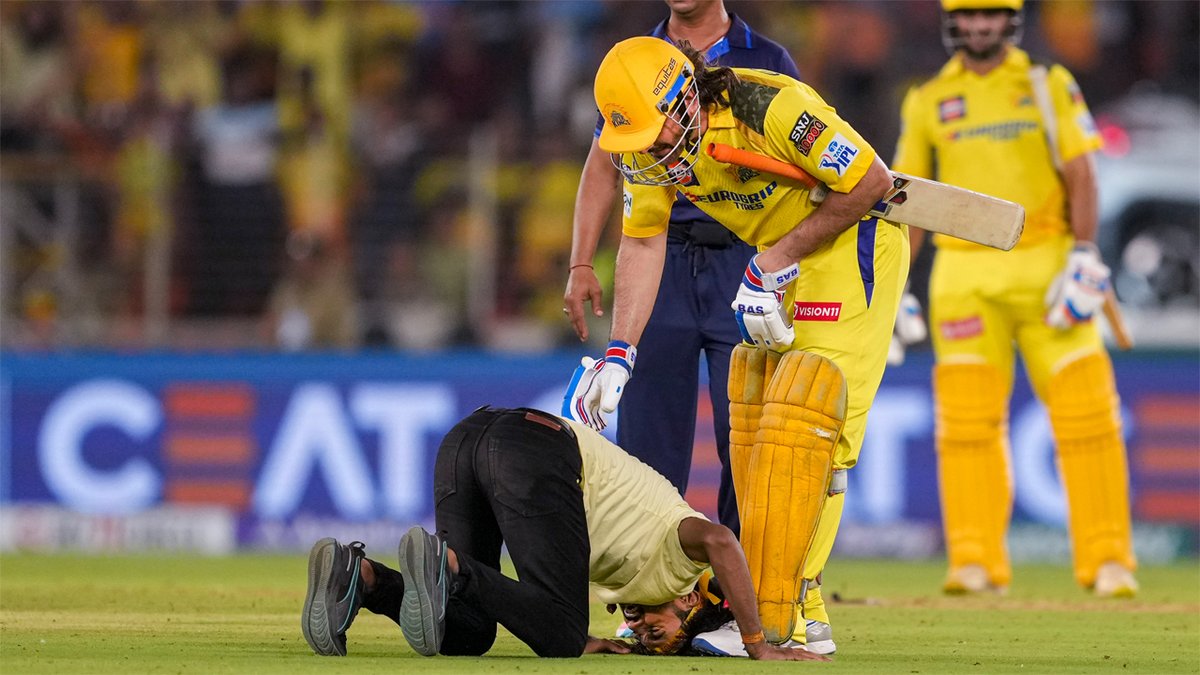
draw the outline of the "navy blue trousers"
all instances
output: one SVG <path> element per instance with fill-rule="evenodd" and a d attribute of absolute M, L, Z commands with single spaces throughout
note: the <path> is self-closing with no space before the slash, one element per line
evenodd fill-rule
<path fill-rule="evenodd" d="M 755 249 L 739 241 L 724 248 L 703 247 L 670 238 L 656 305 L 639 343 L 635 371 L 619 403 L 618 445 L 662 474 L 683 494 L 688 485 L 695 435 L 700 355 L 706 356 L 717 450 L 722 467 L 718 499 L 718 520 L 738 534 L 739 522 L 728 457 L 729 423 L 727 383 L 731 351 L 741 340 L 731 305 L 748 262 Z"/>

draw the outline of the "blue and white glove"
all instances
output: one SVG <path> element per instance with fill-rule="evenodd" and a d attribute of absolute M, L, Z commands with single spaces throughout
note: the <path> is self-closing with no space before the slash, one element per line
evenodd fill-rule
<path fill-rule="evenodd" d="M 1081 243 L 1076 245 L 1069 255 L 1065 269 L 1052 283 L 1046 296 L 1047 313 L 1044 320 L 1050 326 L 1063 330 L 1091 320 L 1096 311 L 1102 308 L 1109 285 L 1111 272 L 1102 261 L 1095 246 L 1089 243 Z"/>
<path fill-rule="evenodd" d="M 574 373 L 564 396 L 562 411 L 563 416 L 585 424 L 599 432 L 607 426 L 601 414 L 615 412 L 627 381 L 631 376 L 636 358 L 636 347 L 621 341 L 611 341 L 602 360 L 584 357 Z"/>
<path fill-rule="evenodd" d="M 765 272 L 758 267 L 756 255 L 750 260 L 735 298 L 731 305 L 744 341 L 760 348 L 781 351 L 788 349 L 794 340 L 795 334 L 789 318 L 785 314 L 782 302 L 786 288 L 799 277 L 799 265 L 794 263 L 778 271 Z"/>
<path fill-rule="evenodd" d="M 905 291 L 902 295 L 894 326 L 894 330 L 887 358 L 887 364 L 895 366 L 902 365 L 905 360 L 907 346 L 923 341 L 927 336 L 928 332 L 919 301 L 913 294 Z"/>

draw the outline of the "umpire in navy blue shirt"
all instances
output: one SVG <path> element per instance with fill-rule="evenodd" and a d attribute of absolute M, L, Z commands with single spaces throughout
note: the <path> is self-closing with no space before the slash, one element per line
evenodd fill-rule
<path fill-rule="evenodd" d="M 739 522 L 728 457 L 729 427 L 727 383 L 731 350 L 742 339 L 729 307 L 754 250 L 681 196 L 671 212 L 665 265 L 654 310 L 638 344 L 636 376 L 629 380 L 618 406 L 617 444 L 668 478 L 683 495 L 688 484 L 695 434 L 699 377 L 699 355 L 706 356 L 717 449 L 722 468 L 718 504 L 718 519 L 737 534 Z M 794 61 L 784 48 L 751 29 L 743 20 L 725 10 L 723 0 L 666 0 L 671 14 L 649 34 L 674 43 L 685 41 L 704 54 L 710 63 L 723 66 L 760 68 L 800 78 Z M 620 175 L 594 137 L 576 198 L 569 277 L 564 297 L 564 309 L 581 340 L 588 337 L 584 303 L 590 303 L 595 316 L 602 316 L 602 291 L 591 264 L 601 233 L 621 186 Z M 604 120 L 600 118 L 595 131 L 598 138 Z"/>

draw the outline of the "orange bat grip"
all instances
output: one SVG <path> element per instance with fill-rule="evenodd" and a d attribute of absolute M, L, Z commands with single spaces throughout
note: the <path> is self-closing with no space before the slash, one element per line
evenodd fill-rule
<path fill-rule="evenodd" d="M 717 161 L 753 169 L 796 180 L 811 190 L 819 184 L 817 180 L 798 166 L 773 158 L 719 143 L 710 143 L 707 148 L 707 153 Z"/>

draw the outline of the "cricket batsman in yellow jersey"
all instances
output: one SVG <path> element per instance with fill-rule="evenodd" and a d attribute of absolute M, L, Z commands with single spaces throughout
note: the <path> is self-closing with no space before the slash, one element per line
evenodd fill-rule
<path fill-rule="evenodd" d="M 828 558 L 842 512 L 846 471 L 857 462 L 867 415 L 884 370 L 887 349 L 909 261 L 908 228 L 865 216 L 891 185 L 890 175 L 870 145 L 810 87 L 789 77 L 762 70 L 708 67 L 693 49 L 646 37 L 618 42 L 602 62 L 595 83 L 596 103 L 605 122 L 598 141 L 625 176 L 623 235 L 617 262 L 612 340 L 603 361 L 585 360 L 568 390 L 563 412 L 598 427 L 604 424 L 600 413 L 613 411 L 634 364 L 637 343 L 655 300 L 663 262 L 670 209 L 678 191 L 757 250 L 739 287 L 727 291 L 745 342 L 732 353 L 730 369 L 731 467 L 742 528 L 741 539 L 751 570 L 768 641 L 804 640 L 805 619 L 829 622 L 816 580 Z M 828 185 L 831 193 L 818 207 L 810 203 L 808 190 L 796 181 L 715 161 L 701 150 L 711 143 L 723 143 L 795 164 Z"/>
<path fill-rule="evenodd" d="M 936 444 L 949 571 L 944 587 L 948 594 L 1006 589 L 1012 574 L 1005 541 L 1012 505 L 1012 486 L 1007 447 L 1008 404 L 1013 380 L 1014 347 L 1020 351 L 1034 391 L 1049 411 L 1070 513 L 1069 525 L 1076 581 L 1101 596 L 1132 596 L 1137 588 L 1130 529 L 1127 465 L 1112 367 L 1092 316 L 1103 304 L 1110 276 L 1095 247 L 1097 197 L 1092 153 L 1102 145 L 1077 84 L 1062 66 L 1034 67 L 1028 55 L 1014 46 L 1021 21 L 1022 0 L 941 0 L 946 13 L 945 38 L 954 55 L 935 78 L 909 92 L 902 108 L 902 132 L 893 169 L 1022 203 L 1027 213 L 1023 237 L 1010 253 L 939 235 L 930 284 L 930 325 L 936 358 L 933 380 L 937 420 Z"/>

